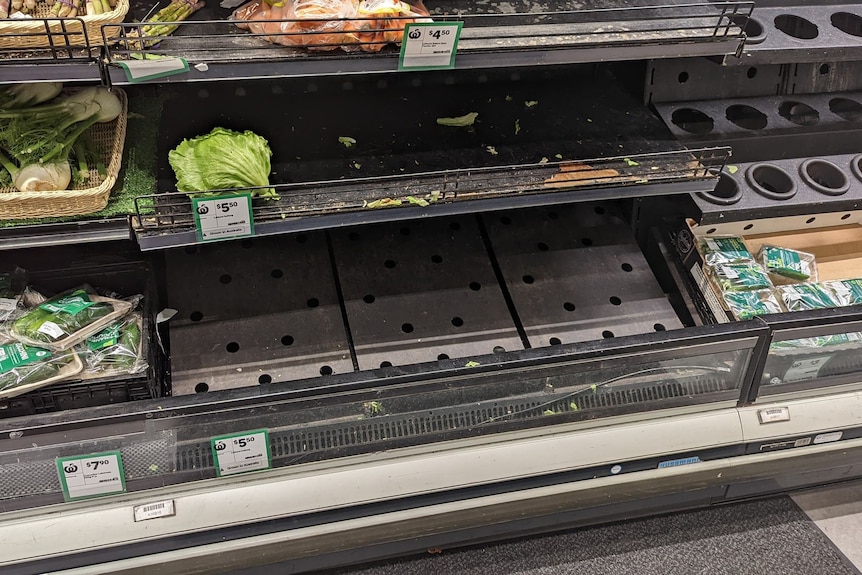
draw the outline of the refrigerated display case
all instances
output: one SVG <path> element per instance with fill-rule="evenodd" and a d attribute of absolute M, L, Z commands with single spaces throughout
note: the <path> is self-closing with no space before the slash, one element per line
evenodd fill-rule
<path fill-rule="evenodd" d="M 852 73 L 856 8 L 837 6 L 830 30 L 806 48 L 779 36 L 811 35 L 792 5 L 742 2 L 518 2 L 481 5 L 427 2 L 431 19 L 464 26 L 452 70 L 399 71 L 396 46 L 377 52 L 285 48 L 235 28 L 229 9 L 207 5 L 154 45 L 141 45 L 141 23 L 106 23 L 99 42 L 69 20 L 59 32 L 45 20 L 46 49 L 5 48 L 16 36 L 0 36 L 2 82 L 57 81 L 108 85 L 129 98 L 122 167 L 106 209 L 89 215 L 0 221 L 2 269 L 24 268 L 33 291 L 49 296 L 86 283 L 109 294 L 143 295 L 140 352 L 146 371 L 62 382 L 0 399 L 0 563 L 5 573 L 267 573 L 304 572 L 403 554 L 731 501 L 862 476 L 862 383 L 858 358 L 862 340 L 862 292 L 830 307 L 738 318 L 705 264 L 701 243 L 734 235 L 755 254 L 763 243 L 812 255 L 822 283 L 862 278 L 856 102 Z M 215 127 L 256 132 L 273 151 L 268 196 L 249 198 L 250 234 L 226 241 L 202 241 L 199 200 L 256 190 L 219 188 L 203 198 L 178 191 L 168 152 Z M 142 81 L 125 70 L 162 55 L 183 60 L 185 71 Z M 152 6 L 132 3 L 131 16 L 142 20 Z"/>

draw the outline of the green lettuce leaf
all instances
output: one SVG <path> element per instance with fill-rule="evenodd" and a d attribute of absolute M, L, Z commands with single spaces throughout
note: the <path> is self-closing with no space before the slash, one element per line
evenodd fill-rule
<path fill-rule="evenodd" d="M 271 150 L 266 139 L 250 131 L 238 132 L 218 127 L 205 135 L 185 140 L 169 153 L 169 162 L 177 178 L 177 190 L 186 193 L 269 185 L 269 175 L 271 171 Z M 253 191 L 253 195 L 268 197 L 278 196 L 273 188 L 262 188 Z"/>

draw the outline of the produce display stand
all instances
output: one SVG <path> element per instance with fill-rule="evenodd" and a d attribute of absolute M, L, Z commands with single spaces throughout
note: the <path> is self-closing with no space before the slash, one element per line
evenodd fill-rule
<path fill-rule="evenodd" d="M 313 52 L 271 45 L 225 21 L 231 10 L 209 4 L 155 45 L 141 46 L 134 36 L 152 5 L 132 1 L 129 22 L 103 25 L 104 47 L 88 40 L 69 51 L 0 52 L 0 83 L 55 81 L 122 86 L 130 101 L 125 153 L 108 212 L 73 218 L 8 222 L 0 228 L 0 272 L 21 265 L 34 288 L 50 294 L 85 283 L 119 295 L 143 294 L 145 374 L 66 382 L 0 401 L 0 570 L 5 573 L 136 573 L 158 568 L 174 573 L 296 573 L 746 498 L 857 477 L 862 449 L 861 305 L 789 312 L 734 321 L 704 274 L 701 242 L 731 233 L 755 245 L 783 239 L 816 256 L 822 280 L 862 277 L 862 174 L 854 102 L 862 109 L 849 61 L 839 65 L 817 46 L 805 52 L 809 67 L 782 66 L 801 53 L 795 44 L 752 66 L 761 45 L 749 15 L 794 9 L 780 2 L 511 2 L 484 4 L 427 1 L 432 20 L 464 24 L 453 69 L 399 72 L 396 45 L 377 53 Z M 217 127 L 252 131 L 267 140 L 272 152 L 269 196 L 248 198 L 248 231 L 225 241 L 203 241 L 207 201 L 243 200 L 263 186 L 211 190 L 201 197 L 179 192 L 168 154 L 181 142 Z M 174 75 L 134 82 L 119 64 L 158 56 L 180 58 L 188 68 Z M 834 26 L 848 28 L 853 18 L 841 16 Z"/>

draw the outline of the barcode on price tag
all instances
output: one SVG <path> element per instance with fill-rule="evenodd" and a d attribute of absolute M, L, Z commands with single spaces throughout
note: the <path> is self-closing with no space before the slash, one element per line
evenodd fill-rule
<path fill-rule="evenodd" d="M 399 70 L 418 70 L 449 69 L 454 68 L 459 38 L 463 27 L 463 22 L 419 22 L 406 25 L 403 37 L 402 46 L 399 62 Z"/>
<path fill-rule="evenodd" d="M 257 430 L 243 433 L 216 437 L 211 440 L 211 444 L 216 472 L 219 477 L 234 474 L 271 468 L 271 455 L 268 434 L 267 430 Z"/>
<path fill-rule="evenodd" d="M 173 499 L 134 507 L 134 521 L 136 522 L 171 516 L 175 515 L 175 508 Z"/>
<path fill-rule="evenodd" d="M 126 490 L 122 457 L 119 451 L 114 451 L 81 456 L 58 458 L 56 462 L 64 496 L 67 501 L 82 499 L 125 492 Z"/>

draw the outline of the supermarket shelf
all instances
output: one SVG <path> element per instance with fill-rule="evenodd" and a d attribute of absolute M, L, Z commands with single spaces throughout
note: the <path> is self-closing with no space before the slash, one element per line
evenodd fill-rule
<path fill-rule="evenodd" d="M 741 58 L 725 58 L 724 64 L 733 65 L 828 63 L 862 60 L 862 7 L 857 3 L 838 4 L 830 0 L 814 0 L 816 1 L 771 3 L 764 6 L 759 2 L 747 24 L 748 39 Z"/>
<path fill-rule="evenodd" d="M 728 158 L 729 148 L 710 148 L 597 159 L 444 171 L 409 175 L 275 185 L 279 199 L 258 199 L 254 201 L 255 236 L 264 236 L 377 222 L 414 219 L 525 207 L 610 199 L 712 191 L 717 181 L 716 175 Z M 132 224 L 141 249 L 150 250 L 197 244 L 191 203 L 186 193 L 167 193 L 138 197 Z M 396 202 L 398 206 L 375 208 L 374 202 Z M 227 193 L 239 190 L 214 190 Z"/>
<path fill-rule="evenodd" d="M 96 220 L 85 220 L 67 223 L 37 224 L 0 228 L 0 251 L 16 249 L 65 245 L 72 243 L 88 243 L 119 240 L 130 240 L 131 236 L 128 218 L 124 217 L 116 217 Z"/>

